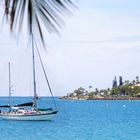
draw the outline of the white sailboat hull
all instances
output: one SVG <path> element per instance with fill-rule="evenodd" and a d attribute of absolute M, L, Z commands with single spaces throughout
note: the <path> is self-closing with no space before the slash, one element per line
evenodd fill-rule
<path fill-rule="evenodd" d="M 56 115 L 57 111 L 55 111 L 51 113 L 36 114 L 23 114 L 25 115 L 21 114 L 13 114 L 15 115 L 7 114 L 0 114 L 0 118 L 6 120 L 12 120 L 27 121 L 49 121 L 50 120 Z"/>

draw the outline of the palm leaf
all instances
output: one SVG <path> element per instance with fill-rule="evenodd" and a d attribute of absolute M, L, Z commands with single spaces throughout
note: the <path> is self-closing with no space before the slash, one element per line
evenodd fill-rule
<path fill-rule="evenodd" d="M 42 42 L 43 43 L 44 43 L 43 26 L 50 32 L 60 33 L 59 32 L 58 30 L 60 27 L 61 29 L 64 24 L 63 18 L 62 18 L 66 13 L 66 15 L 71 13 L 69 9 L 75 6 L 71 0 L 5 0 L 5 14 L 7 18 L 10 22 L 10 27 L 11 31 L 16 30 L 17 30 L 19 34 L 22 28 L 22 25 L 26 17 L 27 17 L 29 35 L 33 34 L 34 32 L 34 36 L 39 37 Z"/>

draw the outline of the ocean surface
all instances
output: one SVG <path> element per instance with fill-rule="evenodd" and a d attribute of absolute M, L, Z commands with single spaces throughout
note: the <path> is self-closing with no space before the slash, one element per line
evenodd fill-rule
<path fill-rule="evenodd" d="M 56 97 L 56 102 L 59 112 L 55 118 L 51 121 L 10 121 L 0 120 L 0 140 L 140 140 L 140 101 L 104 101 L 70 100 L 61 100 Z M 43 98 L 39 102 L 40 107 L 50 107 L 53 101 L 49 98 Z M 13 104 L 22 103 L 25 101 L 30 101 L 30 97 L 22 98 L 16 97 L 11 99 Z M 4 97 L 0 97 L 0 105 L 8 103 L 8 98 Z"/>

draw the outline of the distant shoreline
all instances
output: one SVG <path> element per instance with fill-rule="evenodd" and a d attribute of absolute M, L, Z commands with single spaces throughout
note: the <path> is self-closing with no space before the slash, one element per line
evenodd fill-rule
<path fill-rule="evenodd" d="M 75 97 L 77 96 L 71 97 L 63 96 L 58 99 L 74 100 L 140 100 L 140 97 L 83 97 L 85 96 L 81 97 Z"/>

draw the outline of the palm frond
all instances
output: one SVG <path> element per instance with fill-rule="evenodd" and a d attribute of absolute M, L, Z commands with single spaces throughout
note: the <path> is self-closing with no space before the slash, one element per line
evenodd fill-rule
<path fill-rule="evenodd" d="M 63 18 L 62 18 L 65 13 L 66 15 L 71 13 L 69 9 L 75 6 L 74 5 L 72 1 L 73 0 L 5 0 L 5 14 L 8 19 L 9 19 L 10 23 L 10 27 L 11 31 L 16 30 L 18 30 L 18 33 L 20 33 L 24 21 L 26 17 L 27 17 L 29 35 L 33 34 L 32 33 L 40 38 L 43 43 L 44 41 L 43 29 L 42 25 L 50 32 L 60 33 L 58 32 L 58 28 L 62 28 L 62 27 L 64 24 Z"/>

